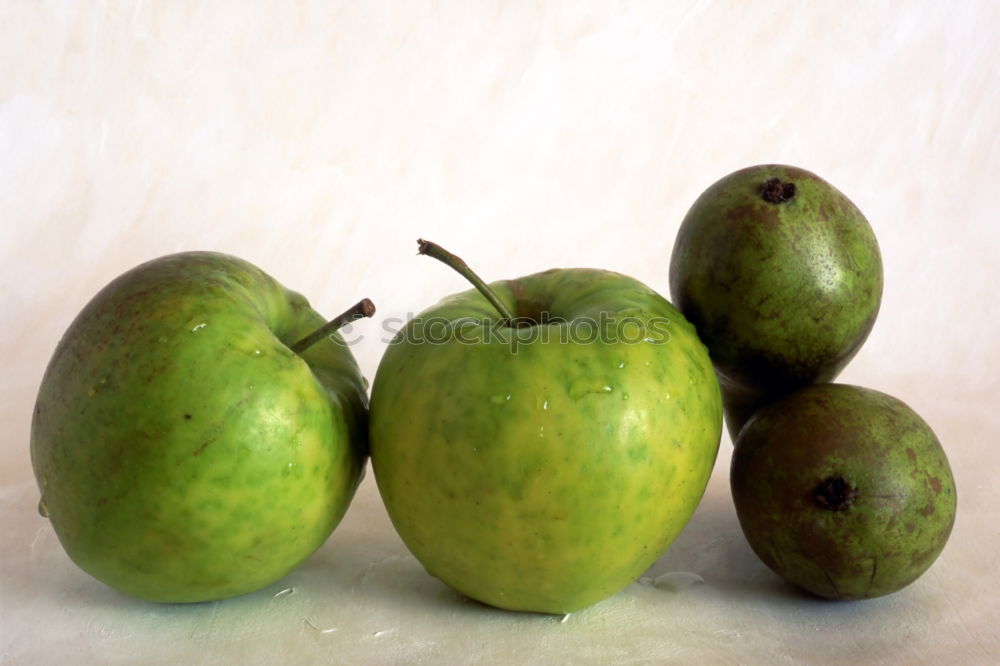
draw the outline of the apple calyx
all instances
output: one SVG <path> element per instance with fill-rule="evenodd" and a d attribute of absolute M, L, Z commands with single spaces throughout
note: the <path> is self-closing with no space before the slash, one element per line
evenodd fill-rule
<path fill-rule="evenodd" d="M 465 261 L 435 243 L 418 238 L 418 254 L 429 256 L 447 265 L 464 277 L 491 303 L 501 316 L 500 325 L 509 325 L 516 320 L 511 312 L 503 302 L 475 272 L 467 265 Z"/>
<path fill-rule="evenodd" d="M 375 312 L 375 306 L 370 299 L 364 298 L 353 306 L 294 344 L 290 346 L 292 352 L 299 354 L 324 338 L 331 335 L 348 323 L 360 318 L 371 317 Z"/>

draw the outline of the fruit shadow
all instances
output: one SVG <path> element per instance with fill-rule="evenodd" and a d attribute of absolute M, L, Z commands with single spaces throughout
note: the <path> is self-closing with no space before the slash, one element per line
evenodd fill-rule
<path fill-rule="evenodd" d="M 468 598 L 450 588 L 429 574 L 407 549 L 396 533 L 375 488 L 374 479 L 369 473 L 343 521 L 326 544 L 286 579 L 286 586 L 307 585 L 332 603 L 343 604 L 346 598 L 386 607 L 405 607 L 416 613 L 435 612 L 478 612 L 486 615 L 503 612 Z M 689 572 L 699 575 L 707 587 L 728 598 L 743 598 L 747 600 L 814 599 L 781 579 L 767 568 L 753 553 L 741 532 L 728 488 L 728 467 L 728 460 L 720 460 L 727 452 L 720 454 L 719 467 L 703 499 L 691 520 L 672 545 L 643 575 L 645 582 L 654 581 L 657 577 L 675 572 Z"/>
<path fill-rule="evenodd" d="M 676 577 L 675 572 L 694 573 L 704 581 L 702 591 L 727 604 L 738 603 L 754 607 L 776 607 L 830 621 L 870 614 L 875 617 L 888 601 L 884 599 L 849 601 L 831 601 L 804 591 L 785 581 L 767 567 L 754 553 L 742 533 L 727 484 L 713 478 L 713 483 L 687 526 L 668 550 L 639 580 L 671 591 L 676 584 L 690 584 L 694 577 Z"/>
<path fill-rule="evenodd" d="M 465 597 L 429 574 L 410 552 L 397 534 L 378 495 L 373 478 L 369 473 L 344 519 L 324 546 L 287 577 L 282 584 L 286 587 L 308 588 L 320 603 L 395 616 L 433 615 L 446 616 L 457 612 L 495 614 L 503 612 Z"/>
<path fill-rule="evenodd" d="M 742 598 L 750 601 L 776 598 L 801 599 L 808 596 L 785 582 L 767 568 L 753 552 L 742 533 L 726 481 L 715 477 L 690 521 L 665 554 L 642 577 L 648 581 L 676 572 L 693 573 L 703 579 L 706 586 L 729 598 Z"/>

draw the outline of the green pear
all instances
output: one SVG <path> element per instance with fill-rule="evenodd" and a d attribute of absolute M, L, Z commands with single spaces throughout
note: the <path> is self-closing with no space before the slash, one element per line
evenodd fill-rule
<path fill-rule="evenodd" d="M 883 282 L 881 255 L 874 233 L 860 210 L 840 191 L 808 170 L 783 165 L 759 165 L 736 171 L 713 184 L 692 204 L 679 229 L 670 263 L 670 289 L 676 305 L 694 325 L 708 349 L 719 375 L 729 429 L 734 441 L 744 423 L 757 409 L 806 384 L 832 381 L 859 350 L 872 328 L 880 305 Z"/>
<path fill-rule="evenodd" d="M 892 593 L 913 582 L 928 569 L 945 546 L 954 522 L 956 509 L 956 485 L 945 452 L 930 426 L 902 401 L 883 393 L 850 385 L 820 384 L 804 388 L 758 411 L 743 428 L 736 443 L 731 468 L 731 485 L 739 522 L 754 552 L 774 571 L 792 583 L 819 596 L 834 599 L 865 599 Z"/>

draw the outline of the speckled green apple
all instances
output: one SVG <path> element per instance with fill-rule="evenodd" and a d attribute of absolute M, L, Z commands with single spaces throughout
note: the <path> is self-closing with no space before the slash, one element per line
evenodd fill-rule
<path fill-rule="evenodd" d="M 839 189 L 807 170 L 785 165 L 759 165 L 736 171 L 713 184 L 693 203 L 678 231 L 670 266 L 670 285 L 673 301 L 698 330 L 719 372 L 729 428 L 734 439 L 749 416 L 761 406 L 809 383 L 832 381 L 859 350 L 873 326 L 881 300 L 883 277 L 880 251 L 872 229 L 858 208 Z"/>
<path fill-rule="evenodd" d="M 892 593 L 913 582 L 930 567 L 944 547 L 953 526 L 956 509 L 956 487 L 945 452 L 931 428 L 912 409 L 894 397 L 870 389 L 838 384 L 820 384 L 806 387 L 761 410 L 745 425 L 737 441 L 731 467 L 731 486 L 740 524 L 753 550 L 770 568 L 792 583 L 819 596 L 834 599 L 864 599 Z"/>
<path fill-rule="evenodd" d="M 682 315 L 657 293 L 628 276 L 595 269 L 559 269 L 488 285 L 513 314 L 513 326 L 476 290 L 453 295 L 411 320 L 394 338 L 381 361 L 372 388 L 371 425 L 372 462 L 378 486 L 396 531 L 428 572 L 469 597 L 506 609 L 552 613 L 576 611 L 615 593 L 640 576 L 661 555 L 686 524 L 702 496 L 718 451 L 722 420 L 719 388 L 706 350 Z"/>
<path fill-rule="evenodd" d="M 322 544 L 344 513 L 360 479 L 367 452 L 367 406 L 363 380 L 349 349 L 336 334 L 297 354 L 288 347 L 325 323 L 300 294 L 287 290 L 255 266 L 231 256 L 203 251 L 169 255 L 140 265 L 111 282 L 90 301 L 61 338 L 44 376 L 33 414 L 30 455 L 42 496 L 40 506 L 72 560 L 94 577 L 130 595 L 158 602 L 191 602 L 224 598 L 256 590 L 281 578 Z"/>

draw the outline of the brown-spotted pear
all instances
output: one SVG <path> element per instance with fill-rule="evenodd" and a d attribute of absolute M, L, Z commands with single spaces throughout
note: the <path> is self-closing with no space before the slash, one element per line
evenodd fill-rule
<path fill-rule="evenodd" d="M 709 350 L 720 380 L 729 430 L 735 441 L 740 428 L 755 410 L 800 387 L 813 383 L 832 381 L 857 352 L 873 326 L 880 304 L 883 281 L 881 256 L 874 233 L 859 209 L 832 185 L 809 171 L 785 165 L 759 165 L 736 171 L 710 186 L 694 203 L 680 226 L 670 264 L 670 287 L 674 302 L 696 329 Z"/>
<path fill-rule="evenodd" d="M 736 443 L 731 469 L 731 487 L 740 525 L 753 551 L 774 571 L 796 586 L 829 599 L 865 599 L 892 593 L 913 582 L 930 567 L 946 544 L 957 512 L 955 483 L 944 451 L 930 426 L 908 406 L 892 396 L 869 389 L 840 384 L 819 384 L 806 387 L 758 411 L 743 428 Z"/>

